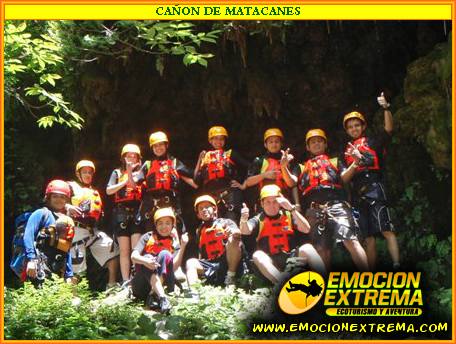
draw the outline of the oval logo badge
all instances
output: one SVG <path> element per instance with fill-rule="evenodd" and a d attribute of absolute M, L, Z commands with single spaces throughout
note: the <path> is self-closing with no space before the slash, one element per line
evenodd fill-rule
<path fill-rule="evenodd" d="M 294 276 L 287 281 L 281 290 L 278 299 L 279 306 L 283 312 L 294 315 L 304 313 L 316 305 L 324 293 L 325 285 L 324 278 L 318 273 L 311 271 L 307 271 Z"/>

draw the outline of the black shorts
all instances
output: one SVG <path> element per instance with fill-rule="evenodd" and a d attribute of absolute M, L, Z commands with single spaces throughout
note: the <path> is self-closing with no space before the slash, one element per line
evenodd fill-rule
<path fill-rule="evenodd" d="M 217 202 L 218 206 L 218 216 L 222 218 L 227 218 L 233 220 L 234 222 L 238 222 L 240 217 L 240 211 L 242 207 L 243 198 L 241 190 L 237 188 L 231 187 L 227 188 L 213 191 L 209 191 L 209 194 L 214 197 Z"/>
<path fill-rule="evenodd" d="M 203 268 L 204 272 L 204 276 L 206 279 L 206 283 L 209 284 L 218 286 L 224 284 L 225 277 L 227 273 L 228 269 L 227 259 L 225 254 L 220 257 L 214 260 L 199 259 L 198 260 Z"/>
<path fill-rule="evenodd" d="M 129 237 L 133 234 L 143 234 L 143 230 L 141 226 L 136 223 L 135 218 L 138 208 L 139 207 L 129 207 L 122 205 L 118 205 L 114 207 L 112 214 L 113 231 L 115 236 L 118 237 L 124 236 L 125 237 Z"/>
<path fill-rule="evenodd" d="M 385 231 L 395 231 L 387 204 L 386 194 L 382 183 L 376 182 L 364 188 L 363 193 L 355 196 L 355 204 L 360 216 L 359 221 L 362 236 L 365 237 L 375 236 Z"/>
<path fill-rule="evenodd" d="M 329 249 L 333 246 L 334 242 L 337 243 L 347 240 L 357 240 L 358 238 L 357 227 L 353 217 L 351 205 L 344 201 L 331 201 L 319 205 L 326 207 L 326 210 L 311 207 L 306 210 L 305 216 L 311 226 L 311 232 L 310 234 L 313 245 L 317 248 Z"/>
<path fill-rule="evenodd" d="M 164 283 L 169 291 L 173 291 L 175 282 L 174 275 L 172 255 L 167 251 L 161 251 L 156 257 L 157 261 L 161 264 L 159 268 L 153 271 L 142 265 L 138 264 L 136 268 L 135 274 L 131 282 L 133 295 L 137 298 L 145 300 L 151 289 L 150 280 L 152 274 L 156 274 L 164 278 Z"/>

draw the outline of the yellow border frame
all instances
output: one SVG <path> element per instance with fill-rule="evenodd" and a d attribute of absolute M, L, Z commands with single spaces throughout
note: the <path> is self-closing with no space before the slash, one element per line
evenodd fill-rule
<path fill-rule="evenodd" d="M 329 19 L 347 20 L 370 19 L 384 20 L 389 19 L 417 20 L 434 19 L 451 19 L 453 29 L 455 22 L 455 1 L 408 0 L 396 1 L 365 1 L 361 0 L 343 1 L 315 1 L 307 2 L 303 0 L 248 1 L 206 0 L 197 1 L 189 0 L 180 0 L 179 5 L 255 5 L 259 6 L 272 5 L 283 5 L 300 6 L 303 10 L 304 15 L 299 18 L 288 17 L 280 19 L 292 20 Z M 244 16 L 240 18 L 230 17 L 198 17 L 144 16 L 144 7 L 152 9 L 159 5 L 174 5 L 175 2 L 150 0 L 146 1 L 139 0 L 130 2 L 125 0 L 67 1 L 51 0 L 47 1 L 33 0 L 26 1 L 0 0 L 0 17 L 2 24 L 5 19 L 5 9 L 10 10 L 7 14 L 9 19 L 135 19 L 153 19 L 170 20 L 175 19 L 198 20 L 249 20 L 261 18 Z M 454 240 L 455 236 L 455 211 L 452 210 L 452 259 L 453 263 L 452 272 L 452 287 L 453 291 L 452 310 L 452 340 L 429 341 L 423 340 L 402 340 L 401 343 L 455 343 L 456 338 L 455 319 L 455 273 L 454 268 L 456 245 Z M 4 219 L 4 84 L 1 83 L 1 106 L 0 119 L 2 123 L 0 127 L 0 219 Z M 455 108 L 455 101 L 453 96 L 452 101 L 452 149 L 452 204 L 455 205 L 455 170 L 456 164 L 454 155 L 456 130 L 454 126 L 456 113 Z M 437 17 L 433 11 L 417 12 L 409 10 L 414 6 L 431 5 L 441 5 L 447 9 L 439 12 Z M 103 6 L 103 13 L 98 12 L 94 17 L 88 15 L 89 11 L 75 11 L 74 5 L 83 7 Z M 0 299 L 0 305 L 3 306 L 4 269 L 5 265 L 3 254 L 0 259 L 1 280 Z M 0 343 L 16 343 L 20 341 L 4 340 L 4 312 L 1 308 Z M 455 40 L 453 32 L 452 37 L 452 87 L 453 93 L 455 84 L 454 73 L 455 62 L 454 58 L 455 48 Z M 291 343 L 291 341 L 238 340 L 237 342 L 259 343 L 270 342 Z M 4 238 L 4 221 L 0 223 L 0 245 L 5 245 Z M 51 12 L 42 17 L 40 8 L 45 5 L 51 5 Z M 354 6 L 357 13 L 351 17 L 342 9 Z M 0 59 L 3 81 L 3 25 L 1 32 L 2 54 Z M 400 341 L 388 340 L 372 340 L 368 343 L 394 343 Z M 336 6 L 345 6 L 339 8 L 339 12 L 328 11 L 328 5 Z M 21 12 L 11 12 L 10 9 L 18 9 L 20 5 L 27 5 L 28 8 L 21 7 Z M 29 340 L 19 342 L 34 343 L 48 343 L 49 341 L 33 341 Z M 79 342 L 99 343 L 101 341 L 87 340 L 72 341 Z M 105 343 L 118 343 L 127 341 L 110 340 L 104 340 Z M 342 341 L 346 343 L 353 343 L 366 342 L 366 340 Z M 189 340 L 181 340 L 172 342 L 189 343 L 196 342 Z M 325 340 L 324 343 L 337 343 L 342 342 L 335 340 Z M 384 6 L 380 18 L 377 6 Z M 119 11 L 105 7 L 122 6 Z M 142 12 L 130 11 L 138 5 Z M 205 341 L 209 343 L 232 342 L 234 341 Z M 267 17 L 261 20 L 274 20 L 279 18 Z M 151 341 L 128 341 L 142 343 Z M 298 342 L 315 342 L 308 340 L 304 340 Z M 52 341 L 62 343 L 67 341 Z M 391 13 L 393 7 L 395 11 Z"/>

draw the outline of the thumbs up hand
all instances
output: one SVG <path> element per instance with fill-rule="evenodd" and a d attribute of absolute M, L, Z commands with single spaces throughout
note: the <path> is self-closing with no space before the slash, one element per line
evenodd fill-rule
<path fill-rule="evenodd" d="M 243 203 L 241 211 L 241 218 L 240 218 L 242 222 L 246 222 L 249 218 L 249 209 L 245 203 Z"/>
<path fill-rule="evenodd" d="M 378 98 L 377 96 L 377 100 L 379 104 L 379 105 L 385 109 L 389 108 L 390 104 L 386 99 L 384 95 L 384 92 L 381 92 L 381 94 Z"/>

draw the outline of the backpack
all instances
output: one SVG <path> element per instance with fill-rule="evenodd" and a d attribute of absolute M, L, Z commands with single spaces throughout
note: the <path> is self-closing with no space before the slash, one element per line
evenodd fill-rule
<path fill-rule="evenodd" d="M 20 215 L 15 219 L 14 228 L 15 228 L 14 235 L 12 241 L 12 254 L 10 262 L 10 267 L 17 276 L 23 281 L 26 279 L 25 268 L 26 261 L 26 257 L 24 241 L 24 235 L 26 226 L 29 219 L 33 212 L 29 211 L 30 212 L 25 212 Z M 44 222 L 47 221 L 50 211 L 46 208 L 42 208 L 47 210 L 44 218 Z M 43 222 L 43 219 L 40 221 Z"/>

